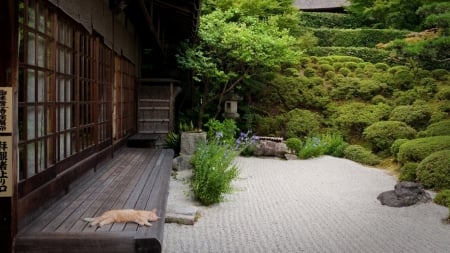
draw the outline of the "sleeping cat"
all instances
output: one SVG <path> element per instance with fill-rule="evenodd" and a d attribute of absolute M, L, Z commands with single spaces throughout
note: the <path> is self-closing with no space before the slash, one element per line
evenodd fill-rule
<path fill-rule="evenodd" d="M 138 224 L 141 226 L 151 226 L 151 222 L 150 224 L 149 221 L 157 221 L 160 217 L 156 215 L 157 209 L 155 208 L 150 211 L 142 210 L 127 209 L 115 210 L 110 210 L 105 212 L 100 216 L 92 218 L 83 218 L 84 221 L 90 222 L 90 226 L 101 226 L 109 224 L 116 222 L 133 222 Z"/>

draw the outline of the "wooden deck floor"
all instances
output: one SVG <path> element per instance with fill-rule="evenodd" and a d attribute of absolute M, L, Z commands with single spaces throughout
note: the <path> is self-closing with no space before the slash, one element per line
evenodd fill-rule
<path fill-rule="evenodd" d="M 30 224 L 19 231 L 15 241 L 15 252 L 161 252 L 162 244 L 165 213 L 173 154 L 173 150 L 159 149 L 124 148 L 116 152 L 114 158 L 99 168 L 97 172 L 85 177 L 62 198 Z M 158 222 L 152 222 L 152 227 L 141 227 L 134 223 L 117 223 L 99 228 L 91 227 L 82 219 L 86 217 L 95 217 L 110 209 L 127 209 L 129 208 L 150 210 L 156 207 L 161 218 Z"/>

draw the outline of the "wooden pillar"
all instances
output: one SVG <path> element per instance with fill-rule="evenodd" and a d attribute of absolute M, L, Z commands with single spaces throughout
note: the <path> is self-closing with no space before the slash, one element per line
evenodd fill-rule
<path fill-rule="evenodd" d="M 13 252 L 13 242 L 14 238 L 17 233 L 17 181 L 18 170 L 17 161 L 17 152 L 18 148 L 17 133 L 18 126 L 17 119 L 17 109 L 18 53 L 18 4 L 16 0 L 2 0 L 0 3 L 0 31 L 2 31 L 0 38 L 0 87 L 12 87 L 12 115 L 9 115 L 10 119 L 14 124 L 10 133 L 1 133 L 0 135 L 12 138 L 11 151 L 11 161 L 7 161 L 12 167 L 12 174 L 7 176 L 12 178 L 12 182 L 10 188 L 11 192 L 5 196 L 0 198 L 0 252 Z"/>

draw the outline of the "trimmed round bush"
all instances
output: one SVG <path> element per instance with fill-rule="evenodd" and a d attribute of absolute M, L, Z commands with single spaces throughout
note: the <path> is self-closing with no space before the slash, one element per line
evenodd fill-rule
<path fill-rule="evenodd" d="M 410 163 L 407 163 L 401 167 L 399 177 L 398 176 L 399 181 L 408 181 L 415 182 L 416 180 L 416 173 L 418 165 L 418 163 L 408 162 Z"/>
<path fill-rule="evenodd" d="M 309 67 L 307 67 L 304 71 L 304 76 L 309 77 L 313 77 L 315 74 L 315 70 L 313 68 Z"/>
<path fill-rule="evenodd" d="M 296 154 L 302 149 L 303 144 L 301 140 L 299 138 L 293 137 L 294 138 L 290 138 L 285 141 L 286 146 L 292 151 Z"/>
<path fill-rule="evenodd" d="M 450 119 L 448 120 L 443 120 L 429 125 L 425 131 L 419 132 L 419 137 L 441 136 L 446 135 L 450 135 Z"/>
<path fill-rule="evenodd" d="M 408 141 L 402 144 L 399 148 L 398 157 L 398 161 L 403 164 L 410 161 L 415 162 L 419 162 L 421 161 L 431 154 L 438 151 L 450 149 L 450 136 L 435 136 L 431 137 L 420 138 Z"/>
<path fill-rule="evenodd" d="M 436 95 L 436 98 L 440 100 L 450 100 L 450 87 L 446 87 L 442 88 Z"/>
<path fill-rule="evenodd" d="M 418 165 L 416 175 L 417 173 L 417 179 L 423 186 L 427 188 L 431 188 L 437 190 L 450 188 L 450 149 L 435 152 L 426 157 L 422 162 Z"/>
<path fill-rule="evenodd" d="M 393 109 L 390 115 L 389 120 L 396 121 L 401 121 L 418 130 L 424 129 L 428 124 L 432 114 L 432 111 L 428 104 L 420 104 L 408 105 L 398 106 Z"/>
<path fill-rule="evenodd" d="M 363 147 L 359 145 L 350 145 L 345 148 L 344 153 L 344 157 L 353 161 L 368 165 L 376 165 L 380 163 L 380 158 Z"/>
<path fill-rule="evenodd" d="M 399 151 L 399 147 L 404 143 L 410 140 L 406 139 L 398 139 L 396 140 L 395 140 L 391 146 L 391 153 L 395 158 L 397 160 L 398 153 Z"/>
<path fill-rule="evenodd" d="M 432 74 L 433 78 L 437 79 L 435 80 L 445 81 L 447 78 L 447 76 L 449 73 L 447 70 L 443 69 L 434 69 L 433 71 L 432 69 Z"/>
<path fill-rule="evenodd" d="M 388 102 L 388 101 L 384 96 L 380 95 L 378 95 L 374 96 L 371 100 L 372 105 L 373 104 L 377 104 L 382 103 L 387 104 Z"/>
<path fill-rule="evenodd" d="M 375 67 L 380 70 L 385 71 L 389 69 L 389 66 L 385 63 L 377 63 L 376 62 Z"/>
<path fill-rule="evenodd" d="M 343 67 L 339 69 L 339 73 L 345 76 L 348 76 L 351 72 L 351 70 L 345 67 Z"/>
<path fill-rule="evenodd" d="M 405 123 L 398 121 L 380 121 L 374 123 L 366 128 L 363 133 L 363 137 L 372 145 L 373 151 L 377 152 L 387 150 L 388 150 L 390 154 L 390 148 L 396 139 L 413 139 L 416 135 L 416 131 Z"/>
<path fill-rule="evenodd" d="M 393 77 L 393 81 L 395 84 L 395 86 L 401 89 L 408 89 L 412 87 L 414 83 L 414 75 L 409 71 L 401 70 L 397 72 L 396 72 Z"/>
<path fill-rule="evenodd" d="M 450 189 L 444 189 L 437 193 L 434 199 L 434 202 L 440 205 L 441 205 L 445 206 L 450 207 Z"/>

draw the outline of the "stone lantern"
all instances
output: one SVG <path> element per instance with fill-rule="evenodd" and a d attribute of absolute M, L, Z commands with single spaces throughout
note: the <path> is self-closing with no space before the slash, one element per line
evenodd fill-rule
<path fill-rule="evenodd" d="M 237 112 L 238 105 L 238 101 L 240 101 L 243 99 L 232 91 L 231 92 L 227 94 L 224 98 L 225 104 L 224 112 L 223 116 L 226 118 L 235 119 L 239 117 L 240 116 Z"/>

